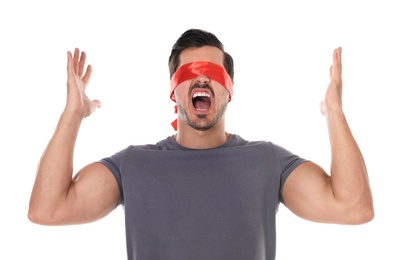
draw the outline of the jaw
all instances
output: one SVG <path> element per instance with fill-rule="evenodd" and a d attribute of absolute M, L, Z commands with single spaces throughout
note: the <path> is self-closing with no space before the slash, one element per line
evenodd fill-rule
<path fill-rule="evenodd" d="M 188 120 L 187 118 L 182 118 L 178 122 L 178 132 L 182 135 L 187 137 L 190 136 L 192 141 L 198 138 L 207 138 L 201 142 L 205 142 L 209 139 L 213 139 L 215 136 L 218 136 L 220 132 L 225 132 L 225 121 L 224 116 L 218 119 L 214 118 L 212 119 L 207 117 L 205 118 L 197 118 Z"/>
<path fill-rule="evenodd" d="M 225 131 L 225 126 L 224 121 L 222 118 L 215 126 L 210 129 L 206 130 L 201 130 L 195 129 L 187 124 L 183 122 L 178 122 L 179 126 L 178 125 L 178 130 L 175 135 L 176 141 L 181 145 L 188 148 L 195 149 L 207 149 L 216 147 L 220 146 L 225 143 L 227 139 L 227 135 Z"/>
<path fill-rule="evenodd" d="M 179 117 L 181 122 L 186 125 L 196 130 L 202 131 L 206 131 L 211 129 L 221 124 L 224 125 L 224 115 L 228 104 L 222 105 L 218 108 L 216 107 L 216 103 L 213 102 L 211 106 L 205 110 L 200 110 L 195 107 L 192 103 L 188 104 L 187 109 L 183 109 L 183 107 L 179 105 Z"/>

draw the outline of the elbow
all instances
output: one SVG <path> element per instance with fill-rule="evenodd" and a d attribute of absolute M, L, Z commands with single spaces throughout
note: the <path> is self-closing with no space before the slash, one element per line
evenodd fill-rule
<path fill-rule="evenodd" d="M 31 202 L 29 206 L 28 213 L 28 220 L 31 222 L 35 224 L 44 225 L 54 225 L 54 221 L 53 214 L 52 215 L 49 211 L 42 208 L 38 206 Z"/>
<path fill-rule="evenodd" d="M 360 216 L 359 220 L 359 224 L 364 224 L 370 222 L 374 219 L 375 215 L 374 207 L 373 202 L 372 196 L 367 200 L 363 202 L 365 203 L 360 203 L 359 212 L 359 216 Z"/>
<path fill-rule="evenodd" d="M 343 209 L 344 209 L 345 223 L 353 225 L 358 225 L 365 224 L 372 221 L 375 216 L 374 205 L 372 197 L 369 192 L 369 195 L 360 196 L 358 199 L 348 200 Z"/>
<path fill-rule="evenodd" d="M 42 213 L 38 210 L 36 210 L 31 207 L 30 207 L 28 211 L 28 217 L 29 221 L 35 224 L 43 225 L 47 225 L 48 221 L 48 218 Z"/>
<path fill-rule="evenodd" d="M 370 222 L 374 219 L 375 213 L 374 214 L 374 210 L 372 207 L 364 211 L 362 218 L 360 220 L 360 224 L 364 224 Z"/>
<path fill-rule="evenodd" d="M 375 214 L 373 206 L 372 205 L 370 206 L 366 206 L 359 208 L 353 212 L 351 219 L 350 224 L 358 225 L 365 224 L 372 221 L 374 218 Z"/>
<path fill-rule="evenodd" d="M 35 212 L 34 212 L 30 209 L 28 212 L 28 220 L 33 223 L 36 224 L 41 224 L 41 220 Z"/>
<path fill-rule="evenodd" d="M 28 217 L 29 221 L 35 224 L 47 226 L 61 225 L 57 223 L 53 217 L 48 214 L 45 214 L 40 212 L 36 212 L 29 210 L 28 215 Z"/>

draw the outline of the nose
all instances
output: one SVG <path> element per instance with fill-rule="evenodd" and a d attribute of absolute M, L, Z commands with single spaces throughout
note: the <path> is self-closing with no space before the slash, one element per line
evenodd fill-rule
<path fill-rule="evenodd" d="M 195 82 L 201 84 L 201 85 L 209 83 L 210 79 L 205 75 L 200 75 L 195 78 Z"/>

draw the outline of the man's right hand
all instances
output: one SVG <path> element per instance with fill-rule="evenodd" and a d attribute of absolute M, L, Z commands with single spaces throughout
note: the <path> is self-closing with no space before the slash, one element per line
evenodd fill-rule
<path fill-rule="evenodd" d="M 101 106 L 100 100 L 90 100 L 87 96 L 85 91 L 91 77 L 92 69 L 91 65 L 88 65 L 85 72 L 86 53 L 82 51 L 82 52 L 77 48 L 74 49 L 74 56 L 69 50 L 67 53 L 68 58 L 67 71 L 68 75 L 67 84 L 67 103 L 65 108 L 65 112 L 72 113 L 72 115 L 76 115 L 83 119 L 83 118 L 87 117 L 92 114 L 95 110 Z"/>

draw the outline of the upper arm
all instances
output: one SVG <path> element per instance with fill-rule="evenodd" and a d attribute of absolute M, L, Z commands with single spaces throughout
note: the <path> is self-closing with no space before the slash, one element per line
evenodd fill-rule
<path fill-rule="evenodd" d="M 285 205 L 294 213 L 300 217 L 311 221 L 331 223 L 346 223 L 346 214 L 335 199 L 331 183 L 331 177 L 319 166 L 312 162 L 304 162 L 297 167 L 289 176 L 286 181 L 283 188 L 283 194 Z"/>
<path fill-rule="evenodd" d="M 67 195 L 64 202 L 58 208 L 54 215 L 54 224 L 76 224 L 92 222 L 105 216 L 117 207 L 120 191 L 115 178 L 109 169 L 101 163 L 92 163 L 80 170 L 73 179 Z"/>

